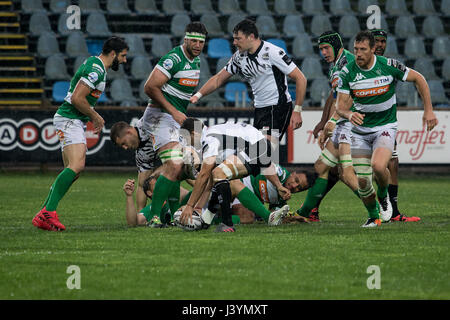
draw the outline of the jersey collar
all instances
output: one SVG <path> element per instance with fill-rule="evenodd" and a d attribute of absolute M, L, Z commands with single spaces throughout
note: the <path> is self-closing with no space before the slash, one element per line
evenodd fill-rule
<path fill-rule="evenodd" d="M 101 61 L 104 71 L 107 72 L 107 70 L 102 60 L 99 56 L 96 56 L 97 59 Z"/>
<path fill-rule="evenodd" d="M 364 69 L 360 67 L 359 66 L 357 63 L 355 63 L 360 70 L 364 71 L 368 72 L 366 71 L 371 71 L 373 69 L 377 62 L 377 57 L 374 53 L 374 61 L 372 66 L 368 69 Z"/>
<path fill-rule="evenodd" d="M 255 58 L 259 53 L 264 44 L 264 42 L 262 39 L 261 42 L 259 46 L 256 51 L 252 54 L 251 55 L 248 51 L 247 54 L 249 57 L 250 58 Z"/>
<path fill-rule="evenodd" d="M 187 56 L 184 50 L 183 45 L 181 45 L 180 44 L 181 50 L 183 53 L 183 54 L 187 60 L 191 63 L 193 63 L 194 60 L 190 60 Z M 195 60 L 195 57 L 194 58 Z"/>

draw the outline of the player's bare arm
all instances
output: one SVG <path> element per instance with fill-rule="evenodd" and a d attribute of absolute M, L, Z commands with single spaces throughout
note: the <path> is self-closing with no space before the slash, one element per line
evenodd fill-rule
<path fill-rule="evenodd" d="M 136 191 L 136 200 L 137 210 L 139 211 L 143 209 L 146 205 L 147 201 L 147 197 L 144 192 L 143 187 L 144 181 L 155 171 L 151 170 L 145 170 L 147 171 L 142 171 L 138 173 L 138 187 Z"/>
<path fill-rule="evenodd" d="M 90 118 L 94 125 L 94 129 L 95 133 L 99 133 L 102 129 L 104 125 L 104 119 L 91 107 L 86 98 L 90 94 L 92 90 L 89 86 L 81 81 L 79 81 L 73 93 L 71 98 L 71 102 L 80 112 L 84 114 Z"/>
<path fill-rule="evenodd" d="M 283 200 L 288 200 L 291 198 L 291 194 L 290 190 L 283 186 L 283 185 L 279 179 L 278 175 L 276 173 L 272 175 L 270 174 L 264 174 L 269 182 L 271 182 L 276 188 L 278 192 L 278 193 Z M 267 172 L 272 172 L 276 169 L 272 168 Z M 272 162 L 271 166 L 274 167 L 274 165 Z"/>
<path fill-rule="evenodd" d="M 364 116 L 365 115 L 357 112 L 352 112 L 350 109 L 352 105 L 353 101 L 350 95 L 345 93 L 339 92 L 338 93 L 336 104 L 336 108 L 337 114 L 341 117 L 348 119 L 352 124 L 357 125 L 361 125 L 363 122 Z"/>
<path fill-rule="evenodd" d="M 424 105 L 423 124 L 424 125 L 426 124 L 428 131 L 432 130 L 438 123 L 438 121 L 433 111 L 429 87 L 423 75 L 416 71 L 410 68 L 406 81 L 413 82 L 415 85 Z"/>
<path fill-rule="evenodd" d="M 165 74 L 156 68 L 151 72 L 151 73 L 144 86 L 144 90 L 147 95 L 154 101 L 155 105 L 161 107 L 171 114 L 175 121 L 176 121 L 181 125 L 186 118 L 186 117 L 183 113 L 177 110 L 173 105 L 168 102 L 164 96 L 161 88 L 169 79 Z"/>
<path fill-rule="evenodd" d="M 200 98 L 209 94 L 216 90 L 224 84 L 232 75 L 224 69 L 222 69 L 222 70 L 212 77 L 198 90 L 196 94 L 195 94 L 190 98 L 190 102 L 194 104 L 198 102 Z"/>
<path fill-rule="evenodd" d="M 195 206 L 201 197 L 205 190 L 214 168 L 216 164 L 215 162 L 216 158 L 215 156 L 206 158 L 203 162 L 201 169 L 195 181 L 194 187 L 191 195 L 181 215 L 180 220 L 181 224 L 186 224 L 192 218 L 192 214 Z"/>
<path fill-rule="evenodd" d="M 335 111 L 334 104 L 334 100 L 333 91 L 330 91 L 330 93 L 325 103 L 323 110 L 321 119 L 319 122 L 315 127 L 313 131 L 313 134 L 316 139 L 318 138 L 320 131 L 322 131 L 327 121 L 329 120 L 330 114 Z"/>
<path fill-rule="evenodd" d="M 296 97 L 295 106 L 302 106 L 303 104 L 304 98 L 306 91 L 307 80 L 303 73 L 301 72 L 299 68 L 295 68 L 292 72 L 288 74 L 289 78 L 295 81 L 296 85 Z M 299 128 L 302 126 L 302 122 L 301 110 L 295 109 L 294 107 L 294 111 L 291 116 L 290 124 L 294 130 Z"/>

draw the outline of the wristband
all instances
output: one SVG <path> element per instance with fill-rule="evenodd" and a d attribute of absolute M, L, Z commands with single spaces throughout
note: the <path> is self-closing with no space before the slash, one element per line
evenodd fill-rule
<path fill-rule="evenodd" d="M 331 117 L 329 121 L 334 122 L 332 123 L 337 123 L 337 119 L 336 119 L 332 117 Z"/>
<path fill-rule="evenodd" d="M 302 106 L 300 105 L 295 105 L 294 110 L 292 111 L 297 112 L 302 112 Z"/>
<path fill-rule="evenodd" d="M 198 92 L 195 94 L 193 95 L 198 98 L 199 101 L 201 99 L 203 95 L 199 92 Z"/>

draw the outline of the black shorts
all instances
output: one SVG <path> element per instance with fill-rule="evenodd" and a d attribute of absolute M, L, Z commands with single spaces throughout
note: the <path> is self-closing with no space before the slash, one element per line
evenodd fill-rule
<path fill-rule="evenodd" d="M 285 103 L 287 104 L 276 105 L 259 108 L 255 108 L 254 127 L 260 130 L 267 130 L 267 134 L 272 136 L 271 131 L 276 129 L 279 133 L 279 139 L 281 139 L 287 130 L 293 110 L 292 106 L 292 102 Z"/>
<path fill-rule="evenodd" d="M 272 157 L 272 149 L 271 143 L 265 138 L 252 145 L 246 145 L 244 150 L 238 150 L 237 151 L 237 155 L 239 159 L 243 162 L 249 174 L 255 176 L 261 173 L 261 168 L 266 168 L 270 166 L 272 162 L 271 155 Z M 245 159 L 241 153 L 242 151 L 245 153 Z"/>

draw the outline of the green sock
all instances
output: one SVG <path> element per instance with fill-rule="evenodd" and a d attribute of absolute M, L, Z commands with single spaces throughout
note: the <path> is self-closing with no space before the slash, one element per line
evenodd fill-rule
<path fill-rule="evenodd" d="M 180 206 L 180 181 L 175 181 L 170 193 L 168 197 L 168 202 L 170 210 L 170 211 L 172 214 L 172 215 L 177 211 Z"/>
<path fill-rule="evenodd" d="M 172 181 L 168 179 L 162 175 L 160 175 L 157 180 L 154 189 L 152 200 L 151 212 L 151 217 L 156 216 L 160 217 L 161 220 L 164 224 L 166 221 L 165 217 L 161 210 L 164 203 L 172 192 L 178 188 L 178 199 L 179 197 L 179 181 Z"/>
<path fill-rule="evenodd" d="M 378 186 L 377 193 L 377 197 L 381 199 L 385 198 L 387 196 L 388 192 L 388 185 L 384 187 Z"/>
<path fill-rule="evenodd" d="M 358 197 L 359 199 L 360 197 L 358 190 L 356 190 L 352 192 Z"/>
<path fill-rule="evenodd" d="M 73 170 L 69 168 L 65 168 L 58 176 L 52 186 L 46 201 L 45 205 L 47 211 L 55 211 L 57 207 L 59 202 L 64 196 L 72 184 L 76 174 Z"/>
<path fill-rule="evenodd" d="M 374 198 L 374 201 L 367 204 L 364 204 L 368 212 L 368 214 L 369 218 L 373 218 L 378 219 L 380 218 L 379 211 L 380 213 L 379 207 L 378 200 L 377 202 Z"/>
<path fill-rule="evenodd" d="M 253 212 L 257 215 L 262 218 L 266 221 L 268 221 L 270 215 L 270 211 L 266 208 L 256 196 L 253 192 L 251 192 L 246 186 L 237 196 L 242 205 Z"/>
<path fill-rule="evenodd" d="M 188 201 L 192 193 L 192 191 L 191 191 L 181 200 L 180 205 L 180 207 L 187 204 Z"/>
<path fill-rule="evenodd" d="M 321 178 L 317 178 L 312 188 L 309 189 L 304 203 L 301 208 L 297 210 L 298 214 L 304 217 L 308 217 L 310 215 L 310 211 L 317 206 L 318 203 L 321 199 L 327 187 L 328 181 L 327 179 Z"/>

